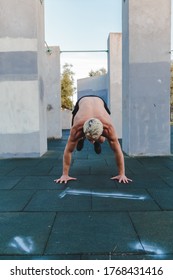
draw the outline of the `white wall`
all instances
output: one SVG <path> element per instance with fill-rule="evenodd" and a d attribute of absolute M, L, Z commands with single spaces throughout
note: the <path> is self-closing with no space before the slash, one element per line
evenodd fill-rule
<path fill-rule="evenodd" d="M 72 116 L 72 111 L 67 109 L 63 109 L 62 111 L 61 109 L 62 119 L 62 129 L 69 129 L 71 128 Z"/>
<path fill-rule="evenodd" d="M 123 132 L 123 150 L 130 155 L 138 156 L 147 155 L 166 155 L 170 154 L 170 60 L 171 20 L 171 0 L 142 0 L 138 1 L 134 0 L 126 0 L 122 2 L 123 4 L 123 43 Z"/>
<path fill-rule="evenodd" d="M 45 73 L 45 89 L 46 99 L 47 107 L 46 105 L 47 113 L 47 138 L 61 138 L 62 136 L 62 123 L 61 102 L 61 96 L 60 75 L 60 51 L 59 47 L 54 46 L 50 46 L 49 49 L 51 50 L 46 52 Z"/>
<path fill-rule="evenodd" d="M 111 116 L 118 138 L 122 138 L 122 33 L 110 33 L 108 39 L 108 80 L 109 102 L 110 106 Z"/>
<path fill-rule="evenodd" d="M 44 41 L 44 6 L 40 1 L 30 0 L 31 1 L 23 0 L 0 0 L 1 13 L 0 20 L 0 109 L 0 157 L 32 157 L 39 156 L 46 152 L 47 148 L 47 137 L 45 101 L 44 86 L 44 60 L 45 56 Z"/>

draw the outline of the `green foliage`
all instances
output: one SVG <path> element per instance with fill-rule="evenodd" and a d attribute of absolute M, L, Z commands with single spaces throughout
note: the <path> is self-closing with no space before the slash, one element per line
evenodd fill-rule
<path fill-rule="evenodd" d="M 63 67 L 63 71 L 61 77 L 61 106 L 63 109 L 67 109 L 71 110 L 73 109 L 73 105 L 72 98 L 75 91 L 74 82 L 74 77 L 73 79 L 74 73 L 72 70 L 73 65 L 66 63 Z"/>
<path fill-rule="evenodd" d="M 107 72 L 105 68 L 100 68 L 100 69 L 95 71 L 91 70 L 89 73 L 89 77 L 91 77 L 105 75 Z"/>

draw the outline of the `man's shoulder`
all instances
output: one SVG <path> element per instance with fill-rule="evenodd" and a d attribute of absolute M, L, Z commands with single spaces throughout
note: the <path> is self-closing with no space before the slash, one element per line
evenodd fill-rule
<path fill-rule="evenodd" d="M 108 139 L 116 138 L 116 132 L 114 127 L 112 123 L 105 123 L 103 126 L 103 133 L 102 135 L 106 137 Z"/>
<path fill-rule="evenodd" d="M 84 136 L 83 129 L 83 125 L 75 124 L 77 125 L 73 125 L 70 132 L 70 139 L 73 141 L 77 140 Z"/>

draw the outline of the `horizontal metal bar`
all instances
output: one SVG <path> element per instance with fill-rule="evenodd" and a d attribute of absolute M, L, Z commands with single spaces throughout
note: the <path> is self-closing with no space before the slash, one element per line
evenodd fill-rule
<path fill-rule="evenodd" d="M 79 52 L 108 52 L 108 50 L 66 50 L 64 51 L 60 51 L 60 53 L 64 53 L 73 52 L 71 53 L 76 52 L 74 53 Z"/>

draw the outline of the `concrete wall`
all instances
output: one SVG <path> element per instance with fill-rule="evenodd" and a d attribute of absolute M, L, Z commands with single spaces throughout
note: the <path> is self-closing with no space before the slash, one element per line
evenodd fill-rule
<path fill-rule="evenodd" d="M 72 116 L 72 111 L 67 109 L 63 109 L 62 111 L 61 109 L 62 119 L 62 129 L 69 129 L 71 128 Z"/>
<path fill-rule="evenodd" d="M 44 60 L 45 56 L 44 39 L 44 5 L 38 0 L 12 0 L 0 0 L 0 5 L 1 9 L 0 16 L 0 101 L 0 157 L 8 157 L 41 156 L 47 149 L 47 137 L 45 101 L 44 86 Z"/>
<path fill-rule="evenodd" d="M 48 51 L 46 52 L 45 73 L 45 89 L 47 108 L 47 138 L 61 138 L 62 136 L 62 123 L 61 102 L 61 96 L 60 75 L 60 51 L 59 47 L 53 46 L 52 47 L 51 45 L 49 53 Z"/>
<path fill-rule="evenodd" d="M 123 112 L 123 150 L 130 155 L 138 156 L 145 155 L 165 155 L 170 154 L 170 75 L 170 52 L 171 8 L 171 0 L 142 0 L 138 1 L 134 0 L 122 0 L 123 16 L 122 20 L 123 24 Z"/>
<path fill-rule="evenodd" d="M 107 104 L 108 102 L 108 91 L 107 86 L 108 88 L 107 81 L 107 75 L 100 75 L 102 76 L 89 77 L 77 80 L 77 99 L 78 99 L 83 96 L 88 95 L 94 95 L 99 96 L 104 99 Z"/>
<path fill-rule="evenodd" d="M 122 138 L 122 33 L 110 33 L 108 39 L 108 89 L 109 95 L 108 93 L 110 107 L 111 115 L 112 120 L 116 131 L 118 136 L 118 138 Z"/>

